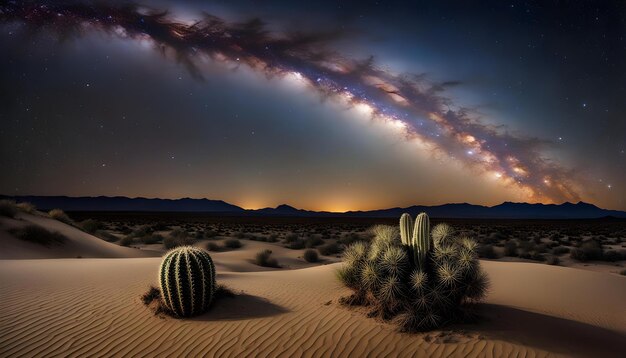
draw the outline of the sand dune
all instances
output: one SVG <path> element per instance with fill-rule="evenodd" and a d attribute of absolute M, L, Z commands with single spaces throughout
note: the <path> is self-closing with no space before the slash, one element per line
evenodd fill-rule
<path fill-rule="evenodd" d="M 626 334 L 626 277 L 571 268 L 524 263 L 503 263 L 491 261 L 482 261 L 482 265 L 489 273 L 494 288 L 489 297 L 489 302 L 551 315 L 610 329 Z"/>
<path fill-rule="evenodd" d="M 150 284 L 155 284 L 160 258 L 110 259 L 4 260 L 0 264 L 0 356 L 112 356 L 221 356 L 228 357 L 259 356 L 264 357 L 319 356 L 354 357 L 369 356 L 542 357 L 553 356 L 618 357 L 626 344 L 626 319 L 623 310 L 626 299 L 626 277 L 542 265 L 489 262 L 483 263 L 493 282 L 492 292 L 481 310 L 485 318 L 478 324 L 451 327 L 445 331 L 411 335 L 397 333 L 392 325 L 366 318 L 362 312 L 345 308 L 337 304 L 337 299 L 348 292 L 335 281 L 333 273 L 338 263 L 295 270 L 248 271 L 238 272 L 228 269 L 237 254 L 242 261 L 247 253 L 230 252 L 214 255 L 218 269 L 218 280 L 240 294 L 234 298 L 222 298 L 207 314 L 188 320 L 155 317 L 140 301 L 139 297 Z"/>
<path fill-rule="evenodd" d="M 105 241 L 59 221 L 38 215 L 19 213 L 15 220 L 4 217 L 0 218 L 0 259 L 26 259 L 49 258 L 116 258 L 149 257 L 161 256 L 155 252 L 124 247 L 114 244 Z M 53 232 L 59 232 L 68 239 L 62 244 L 57 244 L 46 246 L 21 240 L 12 235 L 9 230 L 35 224 Z"/>
<path fill-rule="evenodd" d="M 211 256 L 215 259 L 218 269 L 227 271 L 242 272 L 272 271 L 288 269 L 298 269 L 317 266 L 321 264 L 327 264 L 341 261 L 341 259 L 335 256 L 319 256 L 320 263 L 308 263 L 302 258 L 304 250 L 294 250 L 277 245 L 271 245 L 264 242 L 260 242 L 247 240 L 241 240 L 243 246 L 238 249 L 221 252 L 210 252 Z M 282 268 L 277 268 L 261 267 L 253 263 L 255 256 L 260 250 L 268 249 L 272 251 L 272 256 L 278 259 L 278 263 Z M 205 248 L 207 241 L 202 241 L 197 244 L 198 247 Z"/>

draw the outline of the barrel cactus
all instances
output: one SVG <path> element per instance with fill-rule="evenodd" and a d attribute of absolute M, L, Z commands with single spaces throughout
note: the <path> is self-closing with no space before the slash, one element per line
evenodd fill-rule
<path fill-rule="evenodd" d="M 189 317 L 203 313 L 209 307 L 216 289 L 215 278 L 215 267 L 209 254 L 201 249 L 190 246 L 183 246 L 169 251 L 165 256 L 160 266 L 159 283 L 164 303 L 173 314 L 179 317 Z"/>

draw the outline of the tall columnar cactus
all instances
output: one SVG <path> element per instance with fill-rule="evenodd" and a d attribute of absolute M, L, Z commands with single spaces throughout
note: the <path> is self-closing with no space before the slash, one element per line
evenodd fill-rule
<path fill-rule="evenodd" d="M 411 236 L 412 232 L 411 231 L 413 227 L 413 220 L 410 214 L 406 213 L 403 213 L 400 218 L 400 230 L 401 240 L 402 244 L 406 246 L 410 245 Z"/>
<path fill-rule="evenodd" d="M 412 237 L 410 241 L 409 246 L 413 255 L 413 260 L 417 267 L 424 270 L 427 256 L 432 247 L 430 233 L 430 224 L 428 215 L 422 211 L 416 218 Z"/>
<path fill-rule="evenodd" d="M 190 317 L 205 312 L 211 302 L 216 288 L 215 279 L 215 268 L 212 260 L 208 253 L 203 250 L 190 246 L 184 246 L 172 250 L 166 254 L 161 264 L 159 275 L 159 283 L 165 305 L 176 315 L 180 317 Z"/>

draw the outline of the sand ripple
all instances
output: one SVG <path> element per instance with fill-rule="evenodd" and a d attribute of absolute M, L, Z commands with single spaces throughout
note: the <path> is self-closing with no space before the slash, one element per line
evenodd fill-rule
<path fill-rule="evenodd" d="M 558 287 L 543 293 L 544 303 L 529 294 L 526 300 L 510 298 L 510 280 L 500 279 L 502 272 L 515 277 L 518 267 L 509 263 L 487 263 L 486 268 L 494 277 L 494 292 L 484 308 L 487 319 L 478 325 L 458 326 L 446 331 L 412 335 L 396 333 L 393 326 L 366 318 L 361 312 L 340 307 L 336 300 L 347 292 L 335 282 L 332 272 L 336 266 L 330 265 L 290 271 L 230 272 L 217 278 L 236 291 L 243 291 L 245 295 L 224 299 L 207 314 L 190 320 L 178 320 L 156 317 L 139 301 L 139 295 L 155 282 L 159 258 L 138 258 L 134 259 L 100 259 L 14 260 L 0 261 L 0 357 L 63 356 L 141 356 L 303 357 L 498 357 L 617 356 L 625 341 L 619 318 L 609 318 L 568 305 L 559 308 L 550 301 L 551 291 L 557 292 Z M 614 275 L 589 276 L 595 280 L 609 278 L 608 285 L 618 286 L 616 299 L 625 294 L 626 280 Z M 578 269 L 555 270 L 560 279 L 581 277 Z M 554 273 L 551 267 L 543 265 L 543 279 L 549 279 Z M 561 341 L 568 337 L 581 338 L 576 341 Z M 579 282 L 581 289 L 591 283 Z M 575 305 L 585 304 L 577 299 Z M 507 300 L 515 307 L 506 306 Z M 534 307 L 524 307 L 525 302 Z"/>

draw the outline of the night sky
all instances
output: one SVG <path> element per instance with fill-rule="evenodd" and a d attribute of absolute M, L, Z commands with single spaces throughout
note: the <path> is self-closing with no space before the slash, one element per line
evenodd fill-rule
<path fill-rule="evenodd" d="M 459 202 L 492 205 L 507 201 L 555 203 L 585 201 L 605 208 L 626 210 L 626 4 L 622 1 L 215 1 L 141 1 L 133 5 L 125 2 L 29 1 L 0 1 L 0 193 L 8 195 L 115 195 L 172 198 L 186 197 L 220 199 L 250 209 L 287 203 L 305 209 L 338 211 Z"/>

